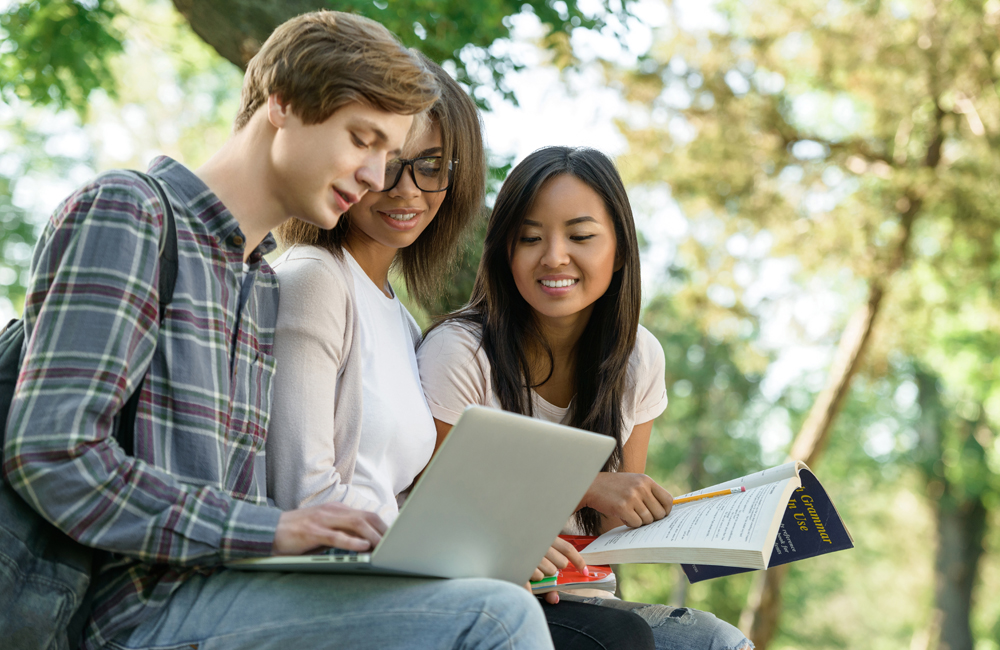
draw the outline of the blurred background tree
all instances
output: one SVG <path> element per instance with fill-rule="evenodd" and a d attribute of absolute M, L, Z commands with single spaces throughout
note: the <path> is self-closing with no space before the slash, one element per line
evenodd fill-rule
<path fill-rule="evenodd" d="M 883 648 L 1000 650 L 1000 603 L 988 596 L 1000 589 L 1000 339 L 998 187 L 1000 120 L 999 0 L 756 0 L 752 2 L 499 0 L 272 2 L 260 0 L 41 0 L 0 5 L 0 312 L 19 313 L 36 226 L 61 197 L 106 167 L 142 167 L 159 152 L 197 166 L 228 137 L 245 63 L 275 24 L 301 11 L 327 6 L 361 13 L 379 21 L 452 71 L 486 111 L 518 100 L 510 81 L 525 67 L 510 45 L 516 20 L 530 15 L 542 26 L 530 44 L 564 74 L 586 66 L 621 97 L 622 168 L 633 202 L 643 247 L 644 323 L 665 347 L 670 408 L 655 422 L 647 471 L 676 494 L 782 462 L 790 453 L 815 465 L 853 534 L 858 548 L 756 575 L 746 574 L 689 586 L 674 566 L 630 566 L 620 569 L 625 598 L 704 608 L 745 628 L 760 648 Z M 465 302 L 479 259 L 482 223 L 434 311 L 445 312 Z M 581 33 L 640 48 L 639 58 L 604 56 L 609 50 Z M 666 19 L 646 26 L 653 38 L 643 46 L 634 15 L 657 15 L 657 6 Z M 494 159 L 493 193 L 515 160 Z"/>
<path fill-rule="evenodd" d="M 830 437 L 844 429 L 836 424 L 857 372 L 873 380 L 895 371 L 889 359 L 902 354 L 917 368 L 919 435 L 905 438 L 928 486 L 926 494 L 936 511 L 935 612 L 928 630 L 929 644 L 972 649 L 971 611 L 987 522 L 985 501 L 996 503 L 997 455 L 995 431 L 1000 423 L 1000 380 L 996 342 L 1000 218 L 995 209 L 1000 105 L 997 92 L 1000 3 L 991 2 L 756 1 L 719 3 L 724 29 L 695 35 L 668 28 L 637 68 L 622 72 L 622 86 L 637 105 L 647 108 L 642 119 L 622 126 L 630 142 L 632 184 L 667 182 L 686 213 L 717 225 L 720 235 L 710 246 L 765 231 L 773 238 L 772 255 L 793 259 L 801 279 L 849 290 L 841 302 L 854 310 L 844 326 L 827 377 L 791 446 L 791 456 L 817 466 Z M 741 621 L 759 648 L 767 648 L 777 632 L 785 567 L 760 574 Z M 722 305 L 741 315 L 756 298 L 734 270 L 735 257 L 711 256 L 695 268 L 708 273 L 704 295 L 725 295 Z M 714 308 L 688 311 L 710 326 Z"/>

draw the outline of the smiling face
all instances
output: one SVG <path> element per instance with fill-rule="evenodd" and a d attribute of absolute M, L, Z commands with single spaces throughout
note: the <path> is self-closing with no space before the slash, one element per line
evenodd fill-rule
<path fill-rule="evenodd" d="M 388 192 L 369 192 L 350 211 L 350 231 L 348 235 L 348 247 L 353 249 L 361 240 L 367 245 L 375 245 L 396 250 L 412 245 L 435 217 L 448 192 L 423 192 L 414 183 L 412 167 L 407 166 L 403 171 L 398 183 Z M 401 157 L 409 159 L 425 156 L 440 156 L 442 152 L 442 140 L 439 124 L 432 122 L 422 135 L 407 143 Z"/>
<path fill-rule="evenodd" d="M 386 161 L 397 155 L 413 120 L 413 116 L 393 114 L 356 103 L 350 103 L 337 110 L 324 122 L 307 125 L 295 114 L 292 106 L 272 95 L 268 102 L 268 120 L 276 129 L 271 150 L 271 175 L 274 194 L 287 217 L 294 217 L 323 229 L 333 228 L 345 212 L 369 192 L 382 189 Z"/>
<path fill-rule="evenodd" d="M 603 295 L 609 287 L 616 265 L 617 240 L 613 222 L 600 196 L 578 177 L 562 173 L 546 181 L 540 189 L 523 223 L 514 243 L 510 264 L 513 277 L 519 292 L 541 319 L 559 322 L 564 325 L 588 319 L 595 301 Z"/>

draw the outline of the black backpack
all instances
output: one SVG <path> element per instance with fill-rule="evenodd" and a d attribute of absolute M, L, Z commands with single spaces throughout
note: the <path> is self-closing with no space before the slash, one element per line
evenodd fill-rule
<path fill-rule="evenodd" d="M 90 613 L 88 590 L 93 562 L 94 550 L 77 543 L 38 514 L 4 480 L 0 472 L 0 640 L 0 645 L 9 650 L 67 650 L 78 647 Z M 159 313 L 161 322 L 172 299 L 178 266 L 176 232 L 173 211 L 160 183 L 148 175 L 136 172 L 156 191 L 164 210 L 159 252 Z M 23 323 L 19 320 L 9 322 L 0 335 L 0 423 L 6 424 L 22 360 L 24 337 Z M 115 438 L 128 456 L 133 454 L 134 424 L 142 386 L 141 382 L 117 417 Z M 4 463 L 3 446 L 0 442 L 0 466 Z"/>

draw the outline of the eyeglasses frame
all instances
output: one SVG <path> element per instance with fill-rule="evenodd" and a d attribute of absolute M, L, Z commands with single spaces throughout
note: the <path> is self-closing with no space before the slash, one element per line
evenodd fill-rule
<path fill-rule="evenodd" d="M 400 162 L 400 168 L 395 179 L 391 185 L 377 192 L 384 193 L 390 191 L 396 187 L 400 181 L 407 167 L 410 167 L 410 173 L 416 187 L 422 192 L 426 192 L 433 193 L 447 191 L 451 186 L 453 179 L 449 179 L 446 187 L 435 190 L 425 190 L 417 184 L 414 168 L 413 166 L 417 161 L 436 158 L 444 158 L 441 156 L 419 156 L 412 159 L 396 159 L 390 162 Z M 452 159 L 448 162 L 451 166 L 450 172 L 459 164 L 458 159 Z"/>

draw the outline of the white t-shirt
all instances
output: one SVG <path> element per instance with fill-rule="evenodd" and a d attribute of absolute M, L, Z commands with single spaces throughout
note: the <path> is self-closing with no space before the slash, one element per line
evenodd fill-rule
<path fill-rule="evenodd" d="M 450 322 L 431 331 L 420 346 L 417 355 L 422 386 L 431 412 L 436 419 L 453 425 L 467 406 L 478 405 L 502 408 L 492 388 L 491 364 L 481 346 L 478 327 Z M 629 370 L 630 385 L 623 394 L 623 445 L 627 440 L 635 425 L 650 421 L 662 413 L 668 404 L 664 377 L 665 363 L 663 351 L 658 341 L 649 331 L 640 326 L 637 335 L 635 347 L 630 357 Z M 557 423 L 569 423 L 573 403 L 564 409 L 553 405 L 531 390 L 534 417 Z"/>
<path fill-rule="evenodd" d="M 350 254 L 345 249 L 344 254 L 353 276 L 361 339 L 355 341 L 364 362 L 362 368 L 363 409 L 361 434 L 352 484 L 361 495 L 380 504 L 379 515 L 389 523 L 399 514 L 396 496 L 410 486 L 417 475 L 430 460 L 436 441 L 436 430 L 421 388 L 415 351 L 418 340 L 414 340 L 412 330 L 408 322 L 412 317 L 396 297 L 389 298 L 376 286 Z"/>

